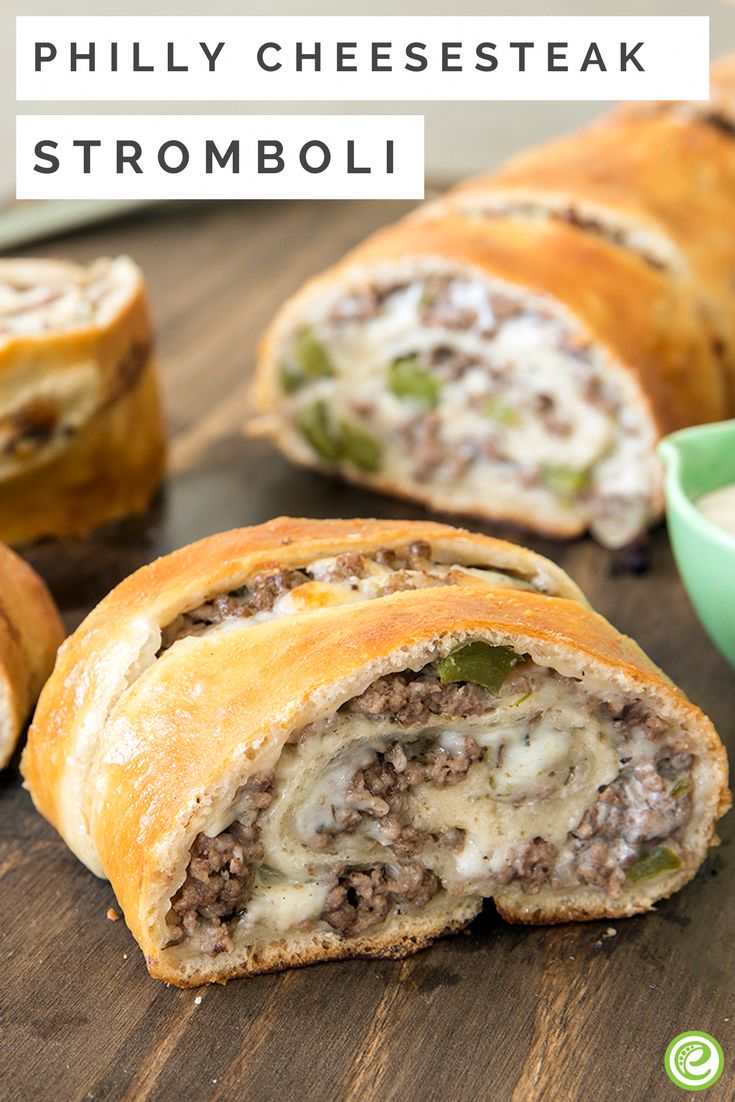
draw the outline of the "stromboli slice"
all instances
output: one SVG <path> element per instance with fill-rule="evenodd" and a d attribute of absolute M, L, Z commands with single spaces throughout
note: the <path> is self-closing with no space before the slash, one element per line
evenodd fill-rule
<path fill-rule="evenodd" d="M 267 540 L 266 528 L 207 540 L 139 572 L 110 595 L 65 646 L 36 714 L 22 766 L 35 803 L 93 870 L 109 878 L 153 975 L 183 986 L 296 964 L 356 955 L 401 956 L 470 921 L 488 895 L 510 920 L 528 922 L 623 916 L 647 909 L 690 879 L 714 840 L 714 822 L 728 807 L 725 754 L 709 721 L 625 638 L 581 603 L 511 586 L 435 585 L 265 618 L 237 617 L 177 639 L 156 658 L 166 615 L 211 589 L 216 549 L 223 554 L 222 578 L 231 576 L 235 544 Z M 309 557 L 321 527 L 316 521 L 310 534 L 294 524 L 282 547 Z"/>
<path fill-rule="evenodd" d="M 52 669 L 56 652 L 64 637 L 64 630 L 55 604 L 44 583 L 31 567 L 5 545 L 0 542 L 0 769 L 8 764 L 29 713 L 36 701 L 42 686 Z"/>
<path fill-rule="evenodd" d="M 406 220 L 375 235 L 328 272 L 310 282 L 284 306 L 263 340 L 254 397 L 260 414 L 250 431 L 267 433 L 290 458 L 441 510 L 510 521 L 559 536 L 574 536 L 588 530 L 611 547 L 631 541 L 661 510 L 661 473 L 653 446 L 658 435 L 693 422 L 722 418 L 728 409 L 725 378 L 699 307 L 683 282 L 599 238 L 562 223 L 508 218 L 479 221 L 450 216 L 436 221 Z"/>
<path fill-rule="evenodd" d="M 86 268 L 56 260 L 0 260 L 0 537 L 17 544 L 40 537 L 80 534 L 111 519 L 144 509 L 161 480 L 165 445 L 152 350 L 152 331 L 141 272 L 128 258 L 98 261 Z"/>

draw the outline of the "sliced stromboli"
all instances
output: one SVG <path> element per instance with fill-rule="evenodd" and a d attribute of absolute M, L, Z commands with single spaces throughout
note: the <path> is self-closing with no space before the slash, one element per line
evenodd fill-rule
<path fill-rule="evenodd" d="M 728 808 L 725 753 L 711 724 L 635 646 L 582 603 L 505 584 L 429 586 L 257 620 L 238 617 L 179 639 L 157 656 L 168 612 L 190 605 L 211 586 L 217 542 L 224 558 L 222 578 L 231 577 L 235 543 L 267 540 L 266 529 L 207 540 L 136 573 L 106 599 L 66 644 L 36 713 L 22 767 L 34 801 L 91 869 L 109 878 L 153 975 L 183 986 L 297 964 L 349 956 L 402 956 L 469 922 L 489 896 L 512 921 L 533 922 L 622 916 L 646 910 L 689 880 L 715 840 L 714 822 Z M 304 538 L 300 559 L 305 563 L 320 541 L 317 524 L 301 538 L 294 524 L 286 550 Z M 363 557 L 375 550 L 369 532 L 354 541 Z M 323 540 L 339 546 L 338 531 L 327 524 Z"/>
<path fill-rule="evenodd" d="M 86 268 L 56 260 L 0 260 L 0 537 L 17 544 L 40 537 L 79 534 L 112 519 L 145 508 L 162 478 L 164 438 L 152 352 L 152 334 L 142 274 L 128 258 L 98 261 Z"/>
<path fill-rule="evenodd" d="M 116 698 L 143 669 L 188 636 L 208 638 L 217 628 L 252 627 L 262 622 L 335 605 L 352 604 L 420 586 L 510 586 L 587 603 L 579 589 L 557 565 L 530 550 L 502 541 L 432 522 L 365 520 L 314 520 L 283 517 L 263 525 L 226 532 L 189 545 L 132 575 L 113 592 L 116 631 L 107 637 L 106 652 L 115 672 L 88 680 L 63 740 L 45 748 L 46 767 L 36 780 L 36 790 L 48 780 L 50 784 L 41 801 L 77 856 L 101 875 L 83 818 L 77 816 L 95 746 L 96 728 L 82 717 L 93 714 L 101 727 Z M 60 654 L 56 674 L 62 680 L 76 667 L 82 650 L 90 665 L 104 665 L 98 649 L 99 635 L 93 625 L 104 626 L 110 613 L 105 601 L 85 620 L 85 633 L 76 632 L 77 646 Z M 150 588 L 145 618 L 140 617 L 139 594 L 141 583 Z"/>
<path fill-rule="evenodd" d="M 687 104 L 676 109 L 618 112 L 571 136 L 564 137 L 515 157 L 494 175 L 467 181 L 435 203 L 419 208 L 418 218 L 440 218 L 456 211 L 474 220 L 509 216 L 566 221 L 583 233 L 599 235 L 609 243 L 639 256 L 647 263 L 668 272 L 672 279 L 688 284 L 688 294 L 701 305 L 703 323 L 710 328 L 715 355 L 721 357 L 731 403 L 735 409 L 735 289 L 732 278 L 732 258 L 735 253 L 735 142 L 719 127 L 702 124 L 700 115 L 690 112 Z"/>
<path fill-rule="evenodd" d="M 640 257 L 559 221 L 510 218 L 474 220 L 457 215 L 434 221 L 406 220 L 372 237 L 331 271 L 312 281 L 282 309 L 263 341 L 255 396 L 260 415 L 251 430 L 270 434 L 290 458 L 442 510 L 510 521 L 559 536 L 573 536 L 589 529 L 606 545 L 621 546 L 636 536 L 662 510 L 660 467 L 653 448 L 658 435 L 690 423 L 722 418 L 728 409 L 725 380 L 699 305 L 685 285 Z"/>
<path fill-rule="evenodd" d="M 44 583 L 32 568 L 6 546 L 0 542 L 0 769 L 8 764 L 24 725 L 45 681 L 52 670 L 57 650 L 64 637 L 64 630 L 55 604 Z"/>

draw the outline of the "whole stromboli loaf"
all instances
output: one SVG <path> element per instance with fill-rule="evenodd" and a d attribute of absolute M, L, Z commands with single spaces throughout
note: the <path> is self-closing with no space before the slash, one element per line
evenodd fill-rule
<path fill-rule="evenodd" d="M 44 583 L 28 564 L 6 546 L 0 542 L 0 769 L 8 764 L 29 713 L 36 701 L 42 686 L 52 670 L 57 650 L 64 637 L 64 629 L 55 604 Z"/>
<path fill-rule="evenodd" d="M 369 239 L 287 302 L 263 339 L 255 395 L 258 412 L 251 429 L 272 436 L 289 458 L 442 510 L 512 522 L 564 538 L 590 530 L 604 545 L 623 546 L 659 517 L 662 509 L 661 471 L 654 444 L 663 433 L 691 424 L 735 415 L 735 287 L 731 275 L 735 246 L 735 152 L 732 61 L 714 73 L 712 103 L 639 105 L 617 110 L 586 130 L 515 158 L 495 175 L 469 181 Z"/>
<path fill-rule="evenodd" d="M 152 332 L 142 275 L 129 259 L 100 260 L 87 267 L 54 260 L 0 260 L 0 538 L 17 545 L 40 537 L 76 535 L 147 506 L 162 477 L 165 442 L 153 356 Z"/>
<path fill-rule="evenodd" d="M 637 648 L 592 611 L 564 573 L 539 556 L 501 542 L 430 523 L 282 520 L 211 537 L 138 570 L 107 597 L 64 645 L 36 712 L 22 766 L 34 802 L 91 870 L 109 879 L 153 975 L 183 986 L 321 960 L 355 956 L 401 957 L 470 922 L 488 896 L 511 922 L 547 922 L 623 916 L 645 910 L 686 883 L 716 841 L 715 822 L 728 806 L 726 758 L 713 726 Z"/>

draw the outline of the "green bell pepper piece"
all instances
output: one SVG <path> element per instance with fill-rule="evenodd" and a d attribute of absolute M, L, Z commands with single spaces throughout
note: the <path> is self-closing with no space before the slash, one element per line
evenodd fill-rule
<path fill-rule="evenodd" d="M 335 462 L 344 456 L 344 445 L 340 434 L 331 423 L 327 404 L 322 401 L 317 401 L 302 412 L 297 419 L 296 424 L 298 429 L 316 453 L 323 459 L 329 462 Z"/>
<path fill-rule="evenodd" d="M 487 416 L 501 425 L 507 427 L 516 427 L 519 423 L 519 416 L 517 411 L 506 401 L 501 398 L 495 397 L 489 397 L 486 401 L 484 407 L 484 411 Z"/>
<path fill-rule="evenodd" d="M 342 422 L 340 428 L 344 457 L 362 470 L 372 472 L 379 470 L 381 463 L 381 447 L 379 441 L 370 434 L 346 422 Z"/>
<path fill-rule="evenodd" d="M 282 387 L 286 393 L 292 393 L 309 382 L 322 378 L 333 377 L 336 371 L 324 346 L 317 339 L 312 330 L 307 329 L 300 336 L 288 360 L 282 364 L 280 374 Z"/>
<path fill-rule="evenodd" d="M 290 362 L 283 362 L 280 367 L 280 381 L 282 389 L 286 394 L 290 394 L 301 388 L 308 380 L 303 370 L 300 366 Z"/>
<path fill-rule="evenodd" d="M 564 466 L 545 465 L 541 473 L 541 482 L 547 489 L 563 498 L 572 498 L 589 489 L 591 482 L 591 473 L 587 470 Z"/>
<path fill-rule="evenodd" d="M 441 684 L 464 681 L 480 685 L 492 692 L 498 692 L 511 670 L 522 659 L 511 648 L 503 646 L 494 646 L 482 641 L 476 641 L 465 645 L 455 650 L 437 663 L 437 670 Z"/>
<path fill-rule="evenodd" d="M 627 870 L 627 878 L 634 882 L 661 875 L 667 872 L 675 870 L 681 867 L 681 861 L 678 855 L 668 847 L 658 846 L 643 855 Z"/>
<path fill-rule="evenodd" d="M 675 799 L 689 792 L 691 787 L 691 782 L 689 776 L 683 775 L 675 783 L 670 792 L 671 797 L 675 798 Z"/>
<path fill-rule="evenodd" d="M 416 356 L 407 356 L 394 360 L 389 366 L 389 388 L 394 395 L 401 399 L 414 401 L 428 409 L 434 409 L 438 403 L 440 391 L 439 382 L 428 370 L 421 366 Z"/>

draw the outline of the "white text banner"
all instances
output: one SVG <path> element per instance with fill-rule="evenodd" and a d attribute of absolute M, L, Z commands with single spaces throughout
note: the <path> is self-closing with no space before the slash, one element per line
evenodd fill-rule
<path fill-rule="evenodd" d="M 44 101 L 367 101 L 707 99 L 709 92 L 709 19 L 705 16 L 578 16 L 574 17 L 482 16 L 362 16 L 42 17 L 22 16 L 17 19 L 17 99 Z"/>

